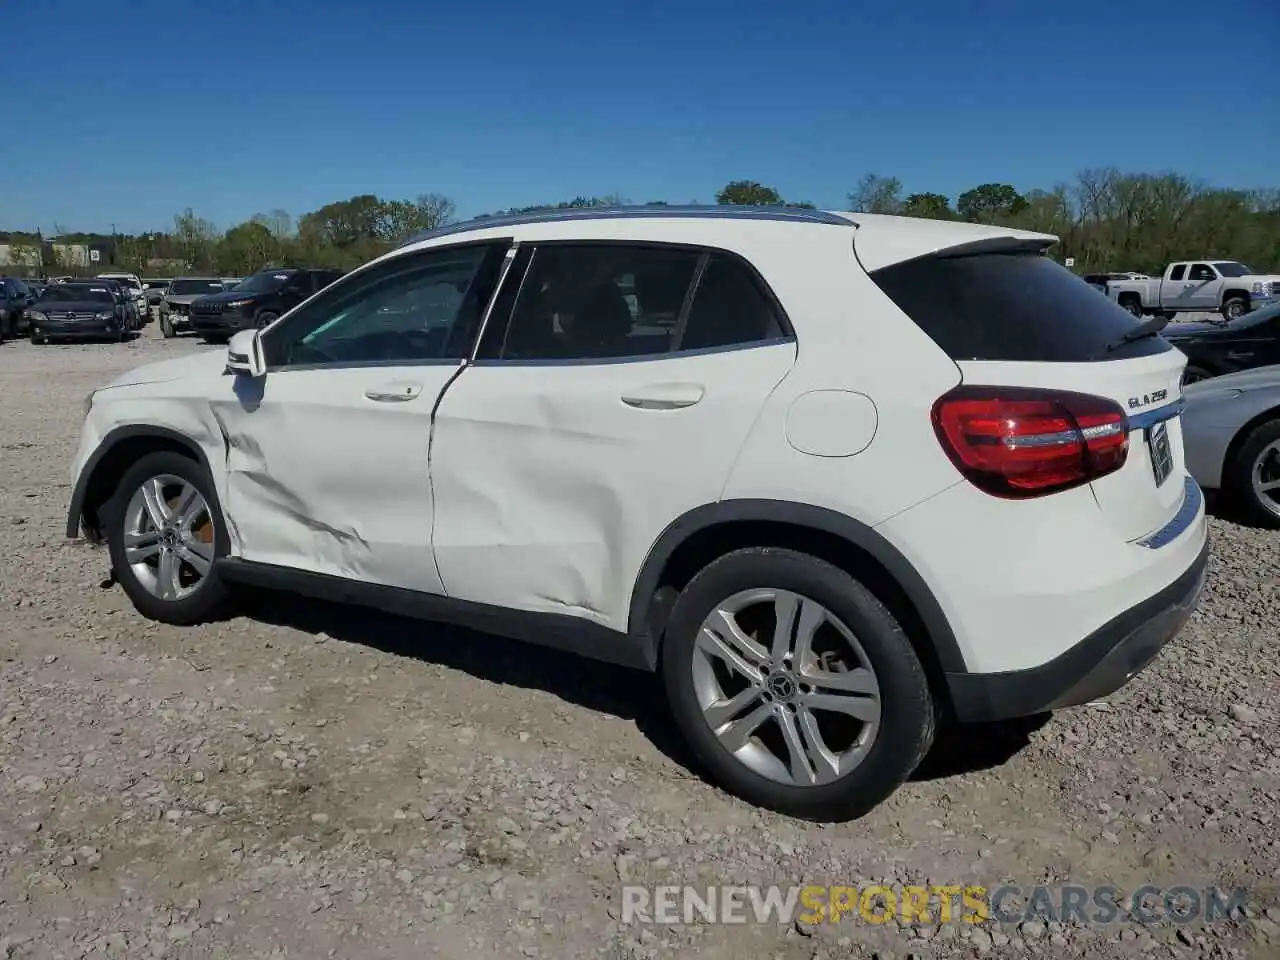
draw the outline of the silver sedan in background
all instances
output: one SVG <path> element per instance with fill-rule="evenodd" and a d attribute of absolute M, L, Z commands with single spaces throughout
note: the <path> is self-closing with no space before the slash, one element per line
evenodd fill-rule
<path fill-rule="evenodd" d="M 1185 406 L 1182 422 L 1186 467 L 1203 489 L 1219 492 L 1229 506 L 1236 508 L 1247 520 L 1259 526 L 1280 529 L 1280 365 L 1273 365 L 1198 381 L 1184 387 Z"/>

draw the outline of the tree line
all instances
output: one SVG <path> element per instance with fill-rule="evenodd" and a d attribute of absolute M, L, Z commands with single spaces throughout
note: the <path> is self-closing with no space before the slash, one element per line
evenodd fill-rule
<path fill-rule="evenodd" d="M 1003 225 L 1057 235 L 1061 240 L 1050 253 L 1061 262 L 1070 257 L 1077 273 L 1125 270 L 1156 272 L 1172 259 L 1235 258 L 1261 271 L 1280 271 L 1280 189 L 1248 190 L 1216 188 L 1176 173 L 1126 173 L 1113 168 L 1084 170 L 1071 182 L 1022 193 L 1007 183 L 983 183 L 952 197 L 938 193 L 906 193 L 899 178 L 867 173 L 847 196 L 847 210 Z M 144 274 L 172 275 L 175 271 L 240 276 L 266 266 L 309 266 L 351 269 L 415 235 L 456 221 L 455 203 L 440 194 L 423 194 L 412 200 L 393 200 L 367 194 L 327 204 L 294 220 L 285 210 L 272 210 L 222 231 L 189 208 L 175 216 L 171 230 L 133 235 L 85 234 L 56 229 L 57 244 L 38 234 L 0 233 L 0 242 L 9 242 L 11 270 L 28 263 L 27 272 L 84 273 L 109 267 Z M 814 208 L 813 202 L 784 198 L 775 188 L 750 180 L 734 180 L 716 193 L 716 203 Z M 478 221 L 497 215 L 629 203 L 623 196 L 611 195 L 493 211 L 473 218 Z M 60 244 L 86 244 L 101 251 L 100 261 L 90 264 L 61 262 Z M 647 205 L 664 206 L 668 201 L 652 200 Z"/>

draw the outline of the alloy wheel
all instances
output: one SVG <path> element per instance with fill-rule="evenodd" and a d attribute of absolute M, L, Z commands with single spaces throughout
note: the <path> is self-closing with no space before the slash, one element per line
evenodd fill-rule
<path fill-rule="evenodd" d="M 1255 496 L 1260 506 L 1276 517 L 1280 517 L 1280 440 L 1276 440 L 1264 447 L 1255 458 L 1251 469 L 1250 478 Z"/>
<path fill-rule="evenodd" d="M 182 478 L 167 473 L 147 479 L 131 496 L 124 513 L 124 546 L 125 558 L 138 581 L 148 592 L 161 599 L 169 601 L 181 600 L 196 592 L 210 573 L 215 553 L 215 540 L 212 514 L 205 498 L 193 484 Z"/>
<path fill-rule="evenodd" d="M 694 648 L 692 670 L 693 688 L 704 719 L 724 749 L 752 771 L 778 783 L 801 787 L 828 784 L 848 774 L 865 759 L 875 741 L 881 720 L 881 693 L 875 671 L 852 630 L 820 603 L 797 593 L 772 588 L 739 592 L 716 606 L 704 620 Z"/>

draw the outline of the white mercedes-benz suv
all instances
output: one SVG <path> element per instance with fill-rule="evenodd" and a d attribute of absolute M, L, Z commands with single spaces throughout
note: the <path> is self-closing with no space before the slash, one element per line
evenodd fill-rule
<path fill-rule="evenodd" d="M 148 365 L 116 380 L 88 398 L 66 534 L 108 544 L 114 575 L 143 616 L 186 625 L 217 614 L 236 584 L 254 584 L 462 624 L 660 673 L 677 724 L 709 778 L 747 800 L 807 819 L 856 818 L 888 796 L 926 755 L 938 722 L 1007 719 L 1090 701 L 1123 686 L 1180 630 L 1202 591 L 1209 547 L 1201 491 L 1184 470 L 1180 382 L 1185 356 L 1043 254 L 1056 238 L 1001 227 L 806 210 L 723 206 L 570 210 L 472 221 L 425 235 L 358 269 L 261 329 L 237 334 L 227 348 Z"/>

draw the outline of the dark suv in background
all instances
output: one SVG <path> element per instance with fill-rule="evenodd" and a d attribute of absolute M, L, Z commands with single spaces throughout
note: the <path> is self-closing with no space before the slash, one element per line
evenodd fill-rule
<path fill-rule="evenodd" d="M 239 330 L 264 327 L 288 310 L 341 277 L 343 271 L 305 268 L 262 269 L 229 290 L 199 298 L 191 303 L 189 314 L 190 328 L 210 342 L 223 342 Z"/>
<path fill-rule="evenodd" d="M 36 299 L 35 294 L 23 279 L 8 277 L 0 277 L 0 341 L 22 334 L 26 328 L 26 312 L 34 303 Z"/>

